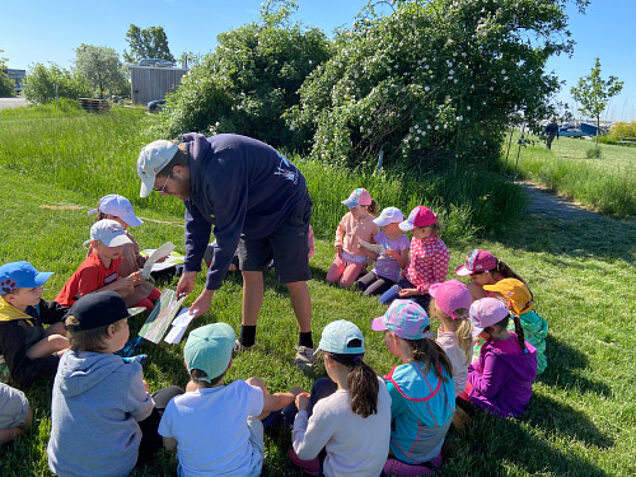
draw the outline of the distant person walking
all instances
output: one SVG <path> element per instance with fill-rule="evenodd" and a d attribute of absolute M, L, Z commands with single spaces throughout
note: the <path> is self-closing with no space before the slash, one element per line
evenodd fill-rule
<path fill-rule="evenodd" d="M 545 127 L 545 131 L 547 135 L 546 141 L 546 145 L 547 149 L 551 149 L 551 144 L 555 137 L 559 138 L 559 127 L 554 116 L 551 116 L 549 122 Z"/>

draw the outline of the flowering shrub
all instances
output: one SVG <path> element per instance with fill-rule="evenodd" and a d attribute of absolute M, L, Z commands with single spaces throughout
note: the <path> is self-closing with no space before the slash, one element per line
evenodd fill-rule
<path fill-rule="evenodd" d="M 291 10 L 287 1 L 280 9 L 270 9 L 274 2 L 267 2 L 264 6 L 261 24 L 251 23 L 219 35 L 217 48 L 185 76 L 176 92 L 167 96 L 167 108 L 162 112 L 158 133 L 167 137 L 175 137 L 187 131 L 197 131 L 210 135 L 222 132 L 243 134 L 260 139 L 276 147 L 295 147 L 296 134 L 285 125 L 282 115 L 290 107 L 298 102 L 298 90 L 308 74 L 318 65 L 329 57 L 329 44 L 324 34 L 316 28 L 306 29 L 297 24 L 291 25 L 288 20 Z"/>
<path fill-rule="evenodd" d="M 571 51 L 564 10 L 567 0 L 404 0 L 394 1 L 392 13 L 384 16 L 376 15 L 371 4 L 351 30 L 341 32 L 334 41 L 334 56 L 311 73 L 300 90 L 301 101 L 286 114 L 288 127 L 298 133 L 313 157 L 350 166 L 360 166 L 383 151 L 385 163 L 432 162 L 494 158 L 500 149 L 504 128 L 522 112 L 527 120 L 544 116 L 547 99 L 558 89 L 559 83 L 555 75 L 544 71 L 544 64 L 551 54 Z M 577 0 L 579 7 L 584 8 L 587 0 Z"/>

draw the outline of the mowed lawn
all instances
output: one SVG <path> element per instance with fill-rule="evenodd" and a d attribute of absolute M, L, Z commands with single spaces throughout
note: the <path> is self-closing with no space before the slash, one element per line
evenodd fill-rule
<path fill-rule="evenodd" d="M 600 144 L 601 158 L 587 158 L 587 151 L 594 147 L 594 141 L 590 140 L 562 137 L 553 141 L 551 151 L 545 148 L 544 141 L 536 137 L 530 136 L 534 143 L 522 148 L 518 164 L 520 177 L 528 179 L 541 184 L 564 196 L 572 198 L 585 205 L 606 214 L 621 217 L 636 217 L 636 147 L 632 147 L 607 144 Z M 507 165 L 510 171 L 514 170 L 518 148 L 517 143 L 519 136 L 515 134 Z"/>
<path fill-rule="evenodd" d="M 477 412 L 463 434 L 451 428 L 444 450 L 445 464 L 439 475 L 636 475 L 636 395 L 633 384 L 636 369 L 633 313 L 636 308 L 636 222 L 605 217 L 569 223 L 528 217 L 507 226 L 497 236 L 474 239 L 460 246 L 451 246 L 451 271 L 462 262 L 466 252 L 474 247 L 489 249 L 528 281 L 535 295 L 538 312 L 549 322 L 548 369 L 535 383 L 534 394 L 526 415 L 519 419 L 499 419 Z M 26 128 L 0 116 L 0 207 L 5 233 L 0 245 L 1 263 L 27 259 L 39 269 L 56 272 L 45 288 L 45 298 L 52 299 L 86 254 L 80 244 L 87 239 L 92 219 L 86 213 L 104 193 L 119 192 L 135 201 L 136 212 L 147 222 L 132 232 L 143 247 L 155 247 L 169 239 L 183 252 L 182 204 L 173 199 L 138 200 L 134 164 L 139 145 L 149 138 L 135 131 L 146 126 L 143 116 L 107 118 L 81 117 L 68 128 L 69 118 L 34 118 Z M 259 323 L 256 350 L 237 356 L 227 380 L 260 375 L 273 392 L 299 385 L 307 388 L 324 372 L 319 368 L 307 375 L 293 367 L 296 326 L 285 289 L 267 275 L 265 300 Z M 316 343 L 324 326 L 334 319 L 350 319 L 364 331 L 368 349 L 365 359 L 382 375 L 397 363 L 384 347 L 382 334 L 370 332 L 369 322 L 385 309 L 370 298 L 326 284 L 324 277 L 333 256 L 331 239 L 317 240 L 316 254 L 311 262 L 314 278 L 310 283 L 313 306 L 313 328 Z M 45 450 L 50 429 L 50 381 L 25 388 L 36 415 L 33 426 L 14 443 L 0 449 L 0 476 L 49 475 Z M 142 348 L 150 357 L 143 371 L 152 391 L 171 384 L 184 385 L 188 379 L 182 363 L 182 345 L 161 344 Z M 241 302 L 241 278 L 232 274 L 213 299 L 212 311 L 195 321 L 190 328 L 222 320 L 239 330 Z M 266 438 L 265 476 L 300 476 L 287 463 L 286 454 L 291 442 L 287 431 Z M 175 475 L 176 460 L 163 452 L 153 466 L 133 474 L 150 476 Z M 82 157 L 87 167 L 99 171 L 99 176 L 89 180 L 73 180 L 73 171 L 64 169 L 69 157 Z M 319 237 L 331 237 L 331 230 L 315 230 Z M 30 144 L 29 153 L 17 148 L 18 142 Z M 56 153 L 45 157 L 37 151 L 52 148 Z M 131 331 L 138 330 L 142 320 L 133 321 Z M 196 294 L 205 282 L 200 274 Z M 74 163 L 76 176 L 83 176 Z M 161 285 L 174 286 L 176 280 Z"/>

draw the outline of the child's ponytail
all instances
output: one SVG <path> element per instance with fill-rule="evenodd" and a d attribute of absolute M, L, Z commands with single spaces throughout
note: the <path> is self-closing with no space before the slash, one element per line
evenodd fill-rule
<path fill-rule="evenodd" d="M 466 364 L 469 364 L 471 357 L 471 353 L 473 345 L 473 341 L 472 332 L 473 327 L 471 322 L 469 318 L 458 318 L 454 319 L 460 322 L 459 323 L 455 331 L 456 336 L 460 347 L 464 352 L 466 356 Z"/>
<path fill-rule="evenodd" d="M 504 262 L 500 260 L 497 260 L 497 265 L 495 270 L 505 278 L 513 278 L 518 280 L 522 282 L 527 285 L 524 279 L 519 276 Z"/>
<path fill-rule="evenodd" d="M 448 383 L 448 381 L 443 375 L 441 368 L 444 367 L 452 379 L 452 366 L 450 360 L 440 346 L 434 340 L 427 338 L 423 338 L 418 340 L 412 340 L 402 339 L 408 344 L 411 349 L 413 360 L 423 363 L 427 372 L 432 369 L 437 377 Z"/>
<path fill-rule="evenodd" d="M 523 351 L 526 352 L 524 332 L 523 328 L 521 324 L 520 319 L 517 315 L 512 314 L 513 322 L 514 322 L 515 332 L 517 335 L 519 343 Z"/>
<path fill-rule="evenodd" d="M 368 207 L 368 211 L 371 215 L 376 216 L 377 214 L 377 203 L 375 199 L 371 199 L 371 203 Z"/>
<path fill-rule="evenodd" d="M 349 373 L 347 379 L 347 384 L 351 398 L 351 408 L 354 413 L 359 415 L 364 418 L 377 413 L 377 406 L 379 387 L 378 377 L 373 369 L 363 361 L 363 354 L 358 355 L 338 354 L 329 354 L 331 358 L 349 368 Z"/>

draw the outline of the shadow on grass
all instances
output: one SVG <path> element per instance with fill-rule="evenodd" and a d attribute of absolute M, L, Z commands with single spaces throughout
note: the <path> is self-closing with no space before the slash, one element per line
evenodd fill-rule
<path fill-rule="evenodd" d="M 547 385 L 558 387 L 565 389 L 578 389 L 582 393 L 588 392 L 606 397 L 611 397 L 612 393 L 610 387 L 604 383 L 592 381 L 578 374 L 577 370 L 583 371 L 588 368 L 588 358 L 581 352 L 549 335 L 546 340 L 546 348 L 548 351 L 548 368 L 537 380 Z"/>
<path fill-rule="evenodd" d="M 508 227 L 505 234 L 496 237 L 504 246 L 516 249 L 523 249 L 530 252 L 542 252 L 554 255 L 550 259 L 558 263 L 558 256 L 563 256 L 577 258 L 589 258 L 622 260 L 633 265 L 636 257 L 636 221 L 630 220 L 621 220 L 603 216 L 599 216 L 595 219 L 585 219 L 568 221 L 555 219 L 527 217 L 525 225 L 520 226 Z"/>
<path fill-rule="evenodd" d="M 479 476 L 528 474 L 538 475 L 606 476 L 605 472 L 594 464 L 575 455 L 571 452 L 563 453 L 537 437 L 532 428 L 537 426 L 530 417 L 520 420 L 496 418 L 480 410 L 474 412 L 465 437 L 461 436 L 455 429 L 451 428 L 444 447 L 445 463 L 440 474 L 447 476 L 479 475 Z M 557 406 L 554 410 L 555 417 L 562 411 L 569 415 L 571 411 Z M 540 402 L 539 406 L 552 405 L 555 403 Z M 597 436 L 591 440 L 598 442 L 601 438 Z M 555 433 L 562 429 L 553 428 Z M 579 417 L 575 411 L 572 417 Z"/>

